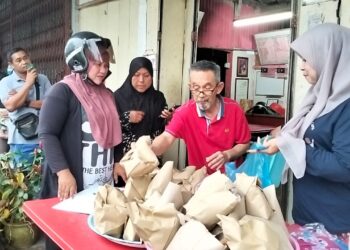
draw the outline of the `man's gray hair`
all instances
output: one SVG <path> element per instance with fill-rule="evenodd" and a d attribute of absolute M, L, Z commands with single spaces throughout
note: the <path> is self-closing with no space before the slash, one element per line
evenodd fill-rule
<path fill-rule="evenodd" d="M 220 66 L 215 63 L 216 62 L 205 60 L 200 60 L 202 61 L 198 61 L 192 64 L 190 68 L 190 72 L 193 71 L 213 71 L 214 73 L 216 82 L 219 83 L 220 81 Z"/>

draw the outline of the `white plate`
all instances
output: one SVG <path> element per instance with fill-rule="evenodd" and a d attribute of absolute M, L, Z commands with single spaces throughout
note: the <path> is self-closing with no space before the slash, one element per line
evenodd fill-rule
<path fill-rule="evenodd" d="M 88 224 L 89 228 L 95 232 L 97 234 L 109 240 L 118 244 L 127 246 L 131 247 L 140 248 L 146 248 L 146 246 L 140 241 L 130 241 L 118 238 L 103 234 L 100 234 L 95 227 L 93 215 L 89 215 L 88 218 Z"/>

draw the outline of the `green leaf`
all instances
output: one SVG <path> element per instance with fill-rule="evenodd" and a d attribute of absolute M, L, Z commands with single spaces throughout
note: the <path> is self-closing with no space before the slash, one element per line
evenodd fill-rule
<path fill-rule="evenodd" d="M 24 200 L 20 199 L 22 200 L 18 199 L 14 202 L 13 207 L 16 208 L 22 205 L 23 201 Z"/>
<path fill-rule="evenodd" d="M 26 200 L 28 199 L 28 193 L 24 193 L 23 195 L 23 199 Z"/>
<path fill-rule="evenodd" d="M 2 181 L 2 185 L 12 185 L 13 182 L 11 178 L 11 180 L 6 179 Z"/>
<path fill-rule="evenodd" d="M 20 197 L 18 198 L 23 197 L 24 193 L 24 191 L 20 189 L 21 190 L 18 190 L 17 198 L 18 197 Z"/>
<path fill-rule="evenodd" d="M 6 189 L 2 194 L 2 200 L 4 200 L 8 199 L 10 195 L 14 190 L 12 187 L 10 187 Z"/>

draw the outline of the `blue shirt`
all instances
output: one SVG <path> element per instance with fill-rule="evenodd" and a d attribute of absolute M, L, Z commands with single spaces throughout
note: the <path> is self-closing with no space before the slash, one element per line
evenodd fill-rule
<path fill-rule="evenodd" d="M 34 113 L 39 115 L 39 110 L 33 108 L 27 107 L 21 107 L 16 110 L 12 112 L 9 112 L 9 119 L 7 123 L 8 137 L 8 144 L 38 144 L 38 139 L 27 140 L 22 137 L 18 132 L 14 125 L 13 121 L 15 121 L 17 117 L 25 113 L 30 112 Z M 18 92 L 22 87 L 25 81 L 25 80 L 21 78 L 14 72 L 8 76 L 3 78 L 0 82 L 0 97 L 2 104 L 10 98 L 8 94 L 11 90 L 15 90 Z M 38 73 L 38 79 L 40 94 L 40 100 L 44 99 L 45 95 L 51 86 L 50 82 L 46 76 Z M 36 100 L 36 90 L 34 84 L 28 94 L 27 100 Z"/>
<path fill-rule="evenodd" d="M 300 179 L 293 179 L 293 194 L 294 198 L 293 213 L 293 217 L 296 223 L 301 224 L 316 222 L 324 224 L 328 231 L 332 233 L 337 233 L 350 232 L 350 219 L 349 215 L 350 207 L 350 98 L 341 104 L 329 113 L 316 119 L 307 130 L 304 137 L 306 144 L 306 171 L 305 176 Z"/>

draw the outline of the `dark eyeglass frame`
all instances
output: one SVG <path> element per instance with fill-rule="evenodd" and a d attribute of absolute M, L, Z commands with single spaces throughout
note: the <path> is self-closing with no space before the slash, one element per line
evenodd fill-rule
<path fill-rule="evenodd" d="M 218 86 L 219 84 L 217 83 L 215 87 L 211 89 L 204 89 L 200 90 L 200 88 L 196 89 L 194 89 L 189 83 L 189 88 L 192 94 L 196 96 L 199 96 L 200 94 L 201 93 L 206 96 L 208 96 L 212 95 L 215 90 Z"/>

